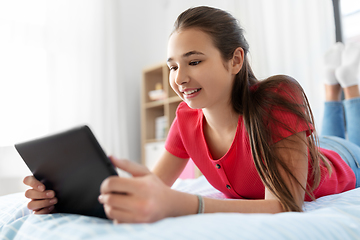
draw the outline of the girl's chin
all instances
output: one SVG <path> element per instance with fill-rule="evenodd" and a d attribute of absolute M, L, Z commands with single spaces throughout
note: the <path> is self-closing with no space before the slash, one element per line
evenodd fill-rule
<path fill-rule="evenodd" d="M 190 108 L 195 109 L 202 109 L 203 107 L 198 104 L 196 104 L 193 102 L 186 99 L 184 101 Z"/>

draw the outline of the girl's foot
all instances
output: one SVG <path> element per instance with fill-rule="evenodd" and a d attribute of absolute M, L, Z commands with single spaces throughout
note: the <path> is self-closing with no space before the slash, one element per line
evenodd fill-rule
<path fill-rule="evenodd" d="M 341 86 L 344 88 L 356 85 L 358 85 L 360 61 L 360 45 L 359 45 L 355 43 L 351 43 L 346 45 L 344 51 L 342 52 L 341 59 L 341 66 L 336 69 L 335 74 L 336 77 Z"/>
<path fill-rule="evenodd" d="M 360 96 L 359 87 L 356 83 L 356 85 L 353 85 L 349 87 L 343 88 L 344 92 L 344 96 L 346 100 L 354 98 L 359 98 Z"/>
<path fill-rule="evenodd" d="M 341 66 L 341 55 L 344 48 L 344 44 L 340 42 L 337 42 L 325 53 L 324 58 L 325 78 L 325 84 L 331 85 L 335 85 L 338 84 L 337 77 L 336 79 L 335 73 L 336 69 Z"/>
<path fill-rule="evenodd" d="M 338 84 L 331 85 L 327 84 L 325 84 L 325 100 L 328 101 L 341 101 L 341 95 L 342 89 L 340 85 Z"/>

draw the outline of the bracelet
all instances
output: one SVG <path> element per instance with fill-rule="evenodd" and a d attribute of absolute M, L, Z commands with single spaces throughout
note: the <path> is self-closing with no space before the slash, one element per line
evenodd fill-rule
<path fill-rule="evenodd" d="M 198 210 L 197 214 L 201 214 L 204 213 L 205 208 L 204 201 L 203 197 L 200 195 L 196 195 L 198 199 Z"/>

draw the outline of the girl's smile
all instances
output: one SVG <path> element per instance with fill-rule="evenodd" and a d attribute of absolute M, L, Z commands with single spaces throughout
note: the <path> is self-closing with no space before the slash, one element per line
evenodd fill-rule
<path fill-rule="evenodd" d="M 201 88 L 190 89 L 186 88 L 188 89 L 180 90 L 180 92 L 184 94 L 184 97 L 188 99 L 188 98 L 192 98 L 197 96 L 201 90 Z"/>

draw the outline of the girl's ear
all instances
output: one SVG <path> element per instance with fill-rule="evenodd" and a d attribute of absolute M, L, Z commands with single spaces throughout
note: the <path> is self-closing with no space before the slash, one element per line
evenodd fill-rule
<path fill-rule="evenodd" d="M 233 54 L 233 57 L 231 61 L 231 70 L 232 74 L 236 75 L 241 69 L 244 61 L 244 50 L 240 47 L 236 48 Z"/>

